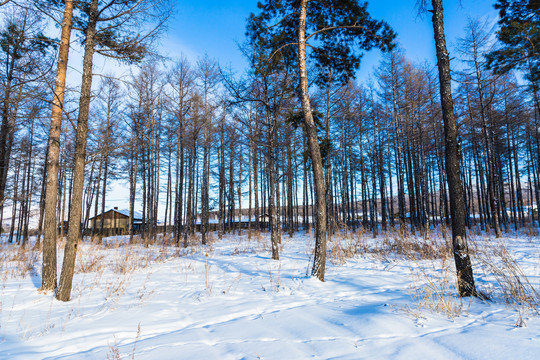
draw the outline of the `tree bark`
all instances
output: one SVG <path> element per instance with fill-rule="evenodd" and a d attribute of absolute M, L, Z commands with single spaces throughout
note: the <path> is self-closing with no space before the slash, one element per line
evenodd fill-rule
<path fill-rule="evenodd" d="M 73 189 L 72 200 L 70 206 L 69 226 L 60 281 L 56 297 L 59 301 L 69 301 L 71 292 L 73 275 L 78 243 L 80 238 L 80 229 L 85 166 L 89 111 L 93 71 L 93 60 L 95 41 L 96 22 L 98 15 L 98 0 L 92 0 L 90 6 L 89 19 L 88 26 L 85 32 L 85 50 L 83 64 L 83 71 L 78 120 L 76 132 L 75 154 L 73 176 Z"/>
<path fill-rule="evenodd" d="M 57 261 L 56 246 L 57 226 L 56 221 L 57 217 L 56 210 L 58 186 L 60 146 L 61 125 L 62 119 L 64 94 L 69 52 L 69 47 L 72 25 L 73 0 L 65 0 L 65 5 L 62 25 L 61 40 L 58 58 L 54 95 L 48 144 L 48 148 L 46 166 L 46 175 L 47 173 L 45 192 L 43 254 L 42 277 L 42 290 L 48 291 L 56 289 L 57 273 Z"/>
<path fill-rule="evenodd" d="M 442 0 L 432 0 L 433 12 L 432 18 L 439 76 L 441 103 L 444 123 L 446 171 L 450 197 L 450 207 L 452 227 L 452 240 L 455 263 L 457 272 L 458 290 L 461 297 L 477 295 L 475 287 L 471 262 L 468 252 L 465 216 L 465 209 L 462 191 L 459 151 L 460 151 L 457 139 L 457 128 L 453 106 L 453 101 L 451 91 L 451 83 L 450 62 L 446 45 L 443 21 L 443 7 Z"/>
<path fill-rule="evenodd" d="M 314 259 L 312 275 L 317 277 L 319 280 L 324 281 L 326 258 L 326 247 L 327 229 L 325 189 L 324 173 L 320 149 L 318 141 L 317 130 L 313 117 L 309 96 L 309 90 L 306 53 L 306 23 L 308 0 L 300 0 L 300 6 L 298 32 L 298 61 L 299 73 L 300 97 L 304 118 L 304 129 L 308 142 L 308 146 L 311 156 L 316 197 L 316 238 Z"/>
<path fill-rule="evenodd" d="M 102 244 L 103 241 L 104 223 L 105 206 L 107 189 L 108 162 L 108 157 L 107 150 L 105 150 L 104 157 L 105 157 L 104 162 L 103 177 L 103 184 L 101 190 L 102 191 L 101 196 L 101 212 L 102 216 L 100 218 L 100 226 L 99 231 L 98 244 Z M 101 181 L 101 176 L 98 180 L 98 182 Z M 96 195 L 99 196 L 99 193 Z"/>

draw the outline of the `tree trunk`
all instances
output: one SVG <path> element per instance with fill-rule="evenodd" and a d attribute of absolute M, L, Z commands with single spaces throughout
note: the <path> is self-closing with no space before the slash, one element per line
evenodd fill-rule
<path fill-rule="evenodd" d="M 96 20 L 98 15 L 97 9 L 98 5 L 98 0 L 92 0 L 90 6 L 89 21 L 85 36 L 85 50 L 83 64 L 83 71 L 78 120 L 76 132 L 75 154 L 73 176 L 73 191 L 72 200 L 70 206 L 69 226 L 60 281 L 56 297 L 59 301 L 69 301 L 71 292 L 73 275 L 75 263 L 77 248 L 80 237 L 80 229 L 85 166 L 89 111 L 93 71 L 93 60 L 95 41 Z"/>
<path fill-rule="evenodd" d="M 307 68 L 306 49 L 306 40 L 305 35 L 308 0 L 300 0 L 300 7 L 298 33 L 298 64 L 300 92 L 300 97 L 304 118 L 304 130 L 308 141 L 308 145 L 312 162 L 314 183 L 315 183 L 317 220 L 315 251 L 312 275 L 317 277 L 319 280 L 324 281 L 325 268 L 326 262 L 326 245 L 327 229 L 325 189 L 324 174 L 320 149 L 318 141 L 316 125 L 313 118 L 309 96 L 309 88 Z"/>
<path fill-rule="evenodd" d="M 136 186 L 137 182 L 138 162 L 138 157 L 136 153 L 138 148 L 137 141 L 137 140 L 131 145 L 130 152 L 130 162 L 131 162 L 129 171 L 130 173 L 130 195 L 129 200 L 130 222 L 130 238 L 129 243 L 132 244 L 134 243 L 134 236 L 135 214 L 135 208 Z"/>
<path fill-rule="evenodd" d="M 178 128 L 177 139 L 177 150 L 176 173 L 176 180 L 175 185 L 176 189 L 175 202 L 176 206 L 175 217 L 176 218 L 175 225 L 175 238 L 176 246 L 179 246 L 180 236 L 182 231 L 183 211 L 183 193 L 184 171 L 184 142 L 183 111 L 183 107 L 181 104 L 180 116 Z"/>
<path fill-rule="evenodd" d="M 103 163 L 102 156 L 100 156 L 100 158 L 98 170 L 98 174 L 96 184 L 96 196 L 94 204 L 94 220 L 92 223 L 91 237 L 91 241 L 93 241 L 96 233 L 97 220 L 98 212 L 99 198 L 101 182 L 101 178 Z"/>
<path fill-rule="evenodd" d="M 280 215 L 277 210 L 276 201 L 276 189 L 277 191 L 276 176 L 277 176 L 275 162 L 276 164 L 276 138 L 277 126 L 275 118 L 272 113 L 272 119 L 269 119 L 268 134 L 269 146 L 267 150 L 268 158 L 267 162 L 268 166 L 269 182 L 269 201 L 268 210 L 271 235 L 272 259 L 279 260 L 279 249 L 278 238 L 279 224 L 278 219 Z"/>
<path fill-rule="evenodd" d="M 240 235 L 242 227 L 242 203 L 241 205 L 242 197 L 242 193 L 241 189 L 242 183 L 242 168 L 243 162 L 242 149 L 242 145 L 240 142 L 239 161 L 238 182 L 237 186 L 238 206 L 239 217 L 238 218 L 238 234 Z"/>
<path fill-rule="evenodd" d="M 42 290 L 49 291 L 56 289 L 57 267 L 56 242 L 57 230 L 57 217 L 56 210 L 58 186 L 61 126 L 66 76 L 69 51 L 69 47 L 72 25 L 73 0 L 65 0 L 65 6 L 62 24 L 61 40 L 58 58 L 50 128 L 46 166 L 46 179 L 44 221 L 43 255 L 42 276 Z"/>
<path fill-rule="evenodd" d="M 225 115 L 223 114 L 220 125 L 220 134 L 219 157 L 219 180 L 218 213 L 218 236 L 221 241 L 224 232 L 225 216 L 225 127 L 224 129 L 225 121 Z"/>
<path fill-rule="evenodd" d="M 107 186 L 108 164 L 108 157 L 107 150 L 105 150 L 105 154 L 103 174 L 103 181 L 101 197 L 101 212 L 102 216 L 100 218 L 100 227 L 99 231 L 98 244 L 102 244 L 103 240 L 104 224 L 104 217 L 106 201 Z M 98 179 L 99 182 L 102 179 Z M 99 196 L 99 194 L 96 195 Z M 108 234 L 111 235 L 113 234 Z"/>
<path fill-rule="evenodd" d="M 259 219 L 260 214 L 259 205 L 259 184 L 258 179 L 259 175 L 258 156 L 259 156 L 257 146 L 257 142 L 253 140 L 253 178 L 254 200 L 254 207 L 255 225 L 255 229 L 258 237 L 260 228 Z M 254 132 L 256 137 L 258 134 L 258 128 L 256 127 Z"/>
<path fill-rule="evenodd" d="M 40 197 L 39 206 L 40 213 L 39 214 L 38 227 L 38 231 L 35 244 L 35 248 L 38 249 L 41 241 L 41 237 L 43 229 L 43 224 L 45 209 L 45 201 L 47 170 L 47 162 L 49 150 L 49 146 L 47 145 L 46 153 L 45 156 L 45 160 L 43 168 L 42 179 L 45 179 L 45 181 L 42 181 Z"/>
<path fill-rule="evenodd" d="M 433 12 L 432 18 L 439 76 L 441 102 L 445 134 L 446 169 L 450 198 L 450 207 L 452 226 L 452 237 L 453 249 L 456 267 L 459 293 L 461 297 L 477 295 L 475 287 L 471 262 L 468 252 L 465 218 L 465 210 L 462 192 L 460 169 L 460 151 L 457 139 L 457 128 L 453 106 L 453 101 L 451 91 L 451 82 L 450 63 L 445 40 L 443 21 L 443 9 L 442 0 L 432 0 Z"/>

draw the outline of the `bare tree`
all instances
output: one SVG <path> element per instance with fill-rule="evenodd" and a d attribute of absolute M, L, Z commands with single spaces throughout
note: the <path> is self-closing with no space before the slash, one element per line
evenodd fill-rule
<path fill-rule="evenodd" d="M 138 32 L 138 24 L 141 19 L 151 21 L 153 15 L 159 27 L 169 15 L 169 9 L 163 0 L 109 0 L 100 4 L 99 0 L 92 0 L 78 3 L 82 16 L 76 20 L 76 27 L 84 32 L 84 50 L 82 83 L 76 134 L 73 177 L 74 179 L 73 192 L 70 210 L 69 228 L 59 286 L 56 296 L 59 300 L 68 301 L 70 296 L 77 246 L 80 236 L 80 229 L 87 139 L 89 110 L 92 90 L 93 62 L 95 53 L 129 62 L 136 62 L 141 60 L 147 52 L 147 46 L 157 32 L 153 30 L 149 33 Z"/>
<path fill-rule="evenodd" d="M 463 189 L 461 180 L 460 159 L 460 150 L 457 138 L 457 130 L 451 90 L 451 82 L 450 61 L 446 46 L 443 18 L 443 5 L 442 0 L 432 0 L 432 19 L 438 64 L 441 103 L 443 115 L 445 135 L 446 171 L 450 197 L 450 206 L 452 225 L 452 241 L 457 273 L 459 295 L 463 297 L 468 296 L 477 296 L 471 263 L 468 251 L 465 216 L 465 206 L 463 198 Z"/>
<path fill-rule="evenodd" d="M 217 65 L 215 61 L 210 59 L 206 55 L 197 62 L 197 77 L 199 81 L 203 99 L 203 168 L 202 177 L 201 200 L 201 226 L 202 244 L 206 245 L 207 241 L 206 238 L 208 230 L 209 218 L 209 193 L 210 171 L 210 158 L 211 142 L 213 130 L 213 126 L 212 122 L 214 110 L 211 101 L 212 94 L 218 84 L 219 77 L 218 76 Z"/>
<path fill-rule="evenodd" d="M 187 59 L 182 56 L 171 70 L 168 76 L 168 80 L 170 88 L 169 103 L 171 112 L 176 123 L 176 160 L 175 183 L 174 222 L 174 236 L 177 247 L 179 245 L 181 233 L 182 234 L 184 193 L 183 189 L 185 160 L 186 138 L 185 140 L 186 119 L 189 109 L 189 100 L 193 85 L 193 72 Z"/>

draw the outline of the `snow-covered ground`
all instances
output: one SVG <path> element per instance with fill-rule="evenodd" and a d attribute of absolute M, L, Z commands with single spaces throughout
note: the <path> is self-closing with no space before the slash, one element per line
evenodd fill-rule
<path fill-rule="evenodd" d="M 528 304 L 505 303 L 492 263 L 498 263 L 499 257 L 484 263 L 473 257 L 478 287 L 490 295 L 492 301 L 455 298 L 453 261 L 447 258 L 428 260 L 397 254 L 403 252 L 392 237 L 345 236 L 340 239 L 341 248 L 329 256 L 325 283 L 308 276 L 313 243 L 311 235 L 301 234 L 291 238 L 283 234 L 281 261 L 271 260 L 267 234 L 259 240 L 245 236 L 230 235 L 205 247 L 193 246 L 186 249 L 156 245 L 146 248 L 140 245 L 126 245 L 126 238 L 108 238 L 105 247 L 84 243 L 79 248 L 71 302 L 59 302 L 50 294 L 39 294 L 41 263 L 39 252 L 18 253 L 16 245 L 2 243 L 0 250 L 0 358 L 7 359 L 281 359 L 319 358 L 324 359 L 538 359 L 540 355 L 540 320 Z M 532 286 L 540 289 L 540 253 L 537 237 L 516 235 L 502 239 Z M 490 247 L 500 249 L 494 241 L 476 236 L 474 249 Z M 59 270 L 62 260 L 62 248 L 59 244 Z M 529 287 L 522 277 L 519 282 Z"/>

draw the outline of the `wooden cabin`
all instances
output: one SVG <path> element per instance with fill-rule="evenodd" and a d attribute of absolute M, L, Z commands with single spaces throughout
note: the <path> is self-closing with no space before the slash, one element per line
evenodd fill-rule
<path fill-rule="evenodd" d="M 101 226 L 101 219 L 103 216 L 103 236 L 126 235 L 130 233 L 130 228 L 131 224 L 130 217 L 130 211 L 126 209 L 120 210 L 116 207 L 109 210 L 90 219 L 87 231 L 91 231 L 95 228 L 96 233 L 99 233 Z M 134 217 L 134 231 L 136 232 L 142 224 L 142 217 L 139 213 L 135 212 Z"/>

